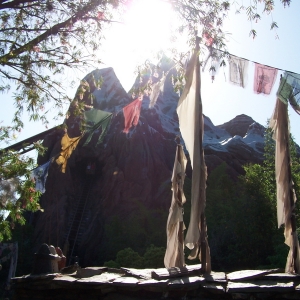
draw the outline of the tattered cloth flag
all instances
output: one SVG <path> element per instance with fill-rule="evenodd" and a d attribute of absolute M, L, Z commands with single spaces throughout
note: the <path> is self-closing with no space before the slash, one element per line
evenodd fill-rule
<path fill-rule="evenodd" d="M 112 118 L 112 113 L 100 110 L 95 109 L 91 109 L 89 110 L 84 112 L 85 125 L 84 126 L 86 131 L 88 131 L 88 135 L 85 142 L 83 146 L 86 146 L 92 139 L 97 132 L 99 136 L 97 141 L 96 146 L 102 142 L 107 132 L 110 122 Z"/>
<path fill-rule="evenodd" d="M 17 267 L 18 253 L 18 242 L 14 242 L 16 243 L 12 243 L 0 244 L 0 257 L 2 254 L 3 250 L 7 249 L 11 250 L 8 254 L 3 257 L 0 258 L 0 263 L 2 263 L 8 261 L 10 258 L 11 260 L 10 267 L 6 284 L 9 285 L 12 277 L 15 277 L 16 267 Z"/>
<path fill-rule="evenodd" d="M 184 234 L 185 226 L 183 220 L 183 205 L 186 201 L 183 190 L 184 181 L 185 177 L 185 172 L 187 160 L 181 145 L 177 145 L 172 177 L 172 200 L 168 218 L 167 223 L 167 246 L 165 255 L 164 260 L 164 264 L 166 268 L 177 267 L 181 267 L 185 266 L 184 251 Z"/>
<path fill-rule="evenodd" d="M 9 285 L 11 280 L 11 278 L 15 277 L 16 270 L 17 266 L 18 256 L 18 242 L 15 242 L 12 250 L 11 257 L 11 262 L 9 271 L 7 280 L 7 284 Z"/>
<path fill-rule="evenodd" d="M 82 136 L 71 138 L 69 137 L 67 133 L 64 133 L 66 134 L 62 137 L 61 144 L 61 151 L 59 156 L 56 160 L 57 165 L 61 165 L 61 172 L 65 174 L 67 162 L 73 152 L 77 146 Z"/>
<path fill-rule="evenodd" d="M 285 103 L 289 102 L 292 107 L 296 112 L 296 113 L 300 114 L 300 75 L 290 72 L 285 72 L 283 77 L 281 80 L 277 95 L 278 98 Z"/>
<path fill-rule="evenodd" d="M 237 57 L 231 56 L 229 60 L 229 78 L 230 82 L 234 84 L 244 88 L 246 85 L 246 77 L 249 63 L 247 60 Z"/>
<path fill-rule="evenodd" d="M 291 176 L 290 163 L 289 139 L 290 137 L 287 104 L 282 102 L 278 97 L 277 99 L 275 109 L 269 124 L 273 131 L 273 138 L 276 142 L 275 155 L 275 168 L 277 192 L 277 212 L 278 228 L 283 224 L 285 225 L 285 229 L 284 233 L 285 237 L 285 242 L 290 248 L 287 260 L 285 271 L 289 273 L 300 273 L 300 264 L 299 255 L 300 257 L 299 244 L 296 229 L 293 223 L 293 219 L 295 218 L 295 207 L 296 197 Z"/>
<path fill-rule="evenodd" d="M 7 203 L 17 201 L 17 190 L 20 183 L 20 179 L 19 178 L 1 179 L 0 177 L 0 205 L 1 207 L 5 207 Z"/>
<path fill-rule="evenodd" d="M 258 94 L 262 93 L 265 94 L 270 94 L 271 91 L 277 76 L 277 69 L 263 65 L 256 63 L 255 62 L 255 66 L 254 87 L 254 92 Z"/>
<path fill-rule="evenodd" d="M 186 246 L 192 250 L 188 258 L 194 260 L 197 256 L 201 244 L 201 256 L 206 257 L 205 261 L 201 261 L 203 270 L 209 273 L 211 269 L 209 247 L 207 241 L 205 219 L 204 213 L 206 198 L 206 184 L 207 174 L 202 145 L 203 139 L 203 118 L 200 91 L 200 68 L 198 58 L 198 49 L 196 49 L 193 54 L 188 64 L 185 76 L 186 82 L 183 92 L 178 102 L 177 111 L 180 130 L 190 157 L 192 169 L 193 169 L 191 199 L 191 212 L 189 225 L 185 240 Z M 203 254 L 203 246 L 205 243 L 205 251 Z"/>
<path fill-rule="evenodd" d="M 32 178 L 35 182 L 35 189 L 43 193 L 46 191 L 45 186 L 48 174 L 49 167 L 51 162 L 51 160 L 49 160 L 49 161 L 42 165 L 36 168 L 31 171 L 31 180 Z"/>
<path fill-rule="evenodd" d="M 150 93 L 149 97 L 150 99 L 149 108 L 153 108 L 154 106 L 155 105 L 160 93 L 163 89 L 167 74 L 164 74 L 161 79 L 157 82 L 153 84 L 151 93 Z"/>
<path fill-rule="evenodd" d="M 141 107 L 142 103 L 142 97 L 139 97 L 129 104 L 123 108 L 123 112 L 125 121 L 125 127 L 123 131 L 124 133 L 128 133 L 130 128 L 137 125 L 139 120 Z"/>

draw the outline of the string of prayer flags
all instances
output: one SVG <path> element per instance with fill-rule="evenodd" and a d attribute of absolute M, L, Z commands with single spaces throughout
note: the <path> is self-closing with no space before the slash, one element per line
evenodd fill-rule
<path fill-rule="evenodd" d="M 277 93 L 277 97 L 282 101 L 285 103 L 290 103 L 290 104 L 297 113 L 300 114 L 300 75 L 290 72 L 285 72 L 283 77 L 281 79 L 280 85 L 278 90 Z"/>
<path fill-rule="evenodd" d="M 141 96 L 123 108 L 123 112 L 125 121 L 123 133 L 128 133 L 130 128 L 137 125 L 139 120 L 143 96 Z"/>
<path fill-rule="evenodd" d="M 229 81 L 234 84 L 244 88 L 246 85 L 246 77 L 248 69 L 249 62 L 246 60 L 238 57 L 232 56 L 231 56 L 229 60 Z"/>
<path fill-rule="evenodd" d="M 254 87 L 254 92 L 258 94 L 262 93 L 265 94 L 269 95 L 276 79 L 277 73 L 277 69 L 263 65 L 256 63 L 255 64 Z"/>
<path fill-rule="evenodd" d="M 35 182 L 35 188 L 37 191 L 41 191 L 43 194 L 46 191 L 45 186 L 48 174 L 48 171 L 51 161 L 50 159 L 48 162 L 32 170 L 31 175 L 31 180 L 32 178 Z"/>
<path fill-rule="evenodd" d="M 164 264 L 166 268 L 177 267 L 185 267 L 184 250 L 184 234 L 185 226 L 183 220 L 183 205 L 186 201 L 183 189 L 187 159 L 184 153 L 182 145 L 177 145 L 172 177 L 172 199 L 171 206 L 169 210 L 169 214 L 167 222 L 167 245 L 164 260 Z"/>

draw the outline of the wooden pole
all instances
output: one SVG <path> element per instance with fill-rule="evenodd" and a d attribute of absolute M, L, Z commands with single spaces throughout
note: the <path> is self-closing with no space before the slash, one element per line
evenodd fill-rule
<path fill-rule="evenodd" d="M 202 273 L 211 273 L 209 245 L 208 245 L 206 227 L 206 220 L 204 211 L 205 209 L 206 195 L 205 191 L 201 193 L 201 190 L 206 188 L 206 166 L 204 166 L 205 162 L 204 158 L 203 141 L 203 112 L 201 94 L 201 86 L 200 67 L 199 56 L 197 56 L 196 71 L 196 94 L 199 100 L 199 109 L 198 120 L 200 124 L 199 129 L 199 136 L 201 164 L 200 180 L 199 185 L 200 183 L 200 190 L 199 201 L 203 201 L 202 205 L 199 206 L 203 209 L 200 213 L 200 224 L 199 224 L 201 232 L 200 233 L 200 239 L 199 243 L 200 251 L 200 258 L 202 266 Z M 196 33 L 196 51 L 199 55 L 200 49 L 199 44 L 200 40 Z M 201 195 L 204 196 L 202 200 Z"/>

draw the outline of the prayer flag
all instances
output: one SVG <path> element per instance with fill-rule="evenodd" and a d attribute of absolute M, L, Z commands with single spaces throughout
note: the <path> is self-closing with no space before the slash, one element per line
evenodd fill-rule
<path fill-rule="evenodd" d="M 142 99 L 138 98 L 123 108 L 124 117 L 125 121 L 125 127 L 123 131 L 124 133 L 128 133 L 130 128 L 137 125 L 139 120 L 140 113 L 142 101 Z"/>
<path fill-rule="evenodd" d="M 167 74 L 164 74 L 160 80 L 154 84 L 153 85 L 152 90 L 149 96 L 150 99 L 149 108 L 153 108 L 154 106 L 155 105 L 160 93 L 163 89 Z"/>
<path fill-rule="evenodd" d="M 276 79 L 277 73 L 277 69 L 263 65 L 256 63 L 255 64 L 255 68 L 254 87 L 254 92 L 258 94 L 262 93 L 265 94 L 270 94 L 272 88 Z"/>
<path fill-rule="evenodd" d="M 84 112 L 85 126 L 85 128 L 89 133 L 83 146 L 86 146 L 91 140 L 94 135 L 97 131 L 102 130 L 99 134 L 98 140 L 96 144 L 96 146 L 102 142 L 105 136 L 112 118 L 112 113 L 100 110 L 95 109 L 91 109 L 89 110 Z"/>
<path fill-rule="evenodd" d="M 0 205 L 3 207 L 5 207 L 7 202 L 13 202 L 17 200 L 17 190 L 20 183 L 20 179 L 18 178 L 12 178 L 8 179 L 0 179 Z"/>
<path fill-rule="evenodd" d="M 183 205 L 186 201 L 183 190 L 184 181 L 185 177 L 185 172 L 187 160 L 181 145 L 177 145 L 174 165 L 173 169 L 172 182 L 172 200 L 167 223 L 167 246 L 165 255 L 164 260 L 164 264 L 166 268 L 177 267 L 181 267 L 185 266 L 184 253 L 184 237 L 183 233 L 185 229 L 185 226 L 183 222 Z"/>
<path fill-rule="evenodd" d="M 246 82 L 245 82 L 248 66 L 248 61 L 244 59 L 237 57 L 235 57 L 231 56 L 229 62 L 229 78 L 230 82 L 236 85 L 240 86 L 244 88 L 246 84 Z"/>
<path fill-rule="evenodd" d="M 51 161 L 48 161 L 48 162 L 32 170 L 31 175 L 31 179 L 34 179 L 35 183 L 35 189 L 38 191 L 42 191 L 40 192 L 45 193 L 45 186 L 48 174 L 48 172 Z"/>
<path fill-rule="evenodd" d="M 193 170 L 192 179 L 191 204 L 191 212 L 189 225 L 185 240 L 186 246 L 192 250 L 189 259 L 195 259 L 198 255 L 201 248 L 201 257 L 202 267 L 205 272 L 209 273 L 211 269 L 210 264 L 210 256 L 206 233 L 206 228 L 204 212 L 206 199 L 206 181 L 207 175 L 202 144 L 203 140 L 203 128 L 204 128 L 200 90 L 200 67 L 198 59 L 198 49 L 196 49 L 187 66 L 186 75 L 186 83 L 182 94 L 178 102 L 177 111 L 180 131 L 190 156 L 191 164 Z"/>
<path fill-rule="evenodd" d="M 300 273 L 300 262 L 299 257 L 300 253 L 299 248 L 299 243 L 297 235 L 296 228 L 293 229 L 293 225 L 292 220 L 295 216 L 294 208 L 295 208 L 296 197 L 291 176 L 290 164 L 289 137 L 290 137 L 289 130 L 289 122 L 288 117 L 287 104 L 277 98 L 275 109 L 270 121 L 270 127 L 273 131 L 273 138 L 276 142 L 275 155 L 275 169 L 277 193 L 277 212 L 278 228 L 283 224 L 285 225 L 285 229 L 284 233 L 285 237 L 285 243 L 290 247 L 285 272 Z"/>
<path fill-rule="evenodd" d="M 62 137 L 61 144 L 61 151 L 59 156 L 56 160 L 56 162 L 57 164 L 62 166 L 61 169 L 62 173 L 65 173 L 66 169 L 67 161 L 77 146 L 81 138 L 81 136 L 72 138 L 69 137 L 67 133 L 64 133 L 66 134 Z"/>
<path fill-rule="evenodd" d="M 277 97 L 282 101 L 285 103 L 289 102 L 290 104 L 297 113 L 300 114 L 300 75 L 290 72 L 285 72 L 283 77 L 281 80 L 279 88 L 277 92 Z"/>

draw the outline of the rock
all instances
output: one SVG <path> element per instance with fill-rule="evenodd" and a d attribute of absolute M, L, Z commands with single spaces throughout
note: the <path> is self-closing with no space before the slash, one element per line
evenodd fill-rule
<path fill-rule="evenodd" d="M 126 93 L 112 69 L 108 68 L 100 70 L 94 70 L 83 79 L 89 83 L 90 89 L 85 91 L 80 100 L 80 87 L 69 109 L 69 117 L 65 122 L 68 127 L 68 135 L 75 136 L 79 134 L 81 119 L 73 112 L 78 101 L 85 101 L 86 109 L 99 109 L 114 113 L 108 132 L 100 146 L 92 142 L 86 146 L 80 141 L 67 163 L 66 173 L 62 173 L 54 161 L 50 167 L 45 193 L 40 200 L 44 213 L 36 214 L 35 227 L 35 244 L 39 245 L 46 240 L 54 245 L 68 250 L 67 260 L 70 262 L 75 255 L 80 256 L 80 265 L 87 266 L 97 260 L 100 254 L 105 257 L 114 257 L 118 249 L 109 250 L 108 244 L 116 237 L 109 235 L 116 221 L 125 228 L 134 219 L 142 216 L 141 211 L 147 212 L 149 219 L 142 220 L 145 230 L 142 237 L 134 243 L 145 246 L 150 241 L 146 233 L 153 234 L 152 229 L 154 225 L 146 223 L 151 221 L 165 230 L 165 224 L 171 200 L 171 178 L 176 147 L 175 137 L 180 135 L 176 109 L 179 97 L 173 90 L 171 79 L 174 69 L 168 74 L 164 88 L 153 108 L 149 108 L 149 97 L 145 96 L 143 102 L 138 124 L 130 129 L 128 134 L 124 134 L 124 118 L 122 108 L 132 101 L 132 97 Z M 208 173 L 225 161 L 227 174 L 235 179 L 244 172 L 243 165 L 249 163 L 262 163 L 263 157 L 264 127 L 245 115 L 241 115 L 222 125 L 215 126 L 208 117 L 204 116 L 205 128 L 203 144 Z M 46 156 L 38 161 L 48 160 L 60 150 L 61 131 L 54 135 L 47 137 L 44 142 L 48 149 Z M 95 167 L 93 174 L 86 174 L 86 167 L 92 163 Z M 162 64 L 159 76 L 171 66 Z M 122 245 L 122 234 L 119 235 L 121 247 L 127 243 L 126 236 Z M 186 174 L 191 177 L 192 170 L 189 163 Z M 102 81 L 101 87 L 97 88 L 93 81 Z M 159 246 L 165 243 L 157 238 L 154 242 Z M 95 138 L 100 135 L 101 130 L 95 133 Z M 117 229 L 114 233 L 119 234 Z"/>

